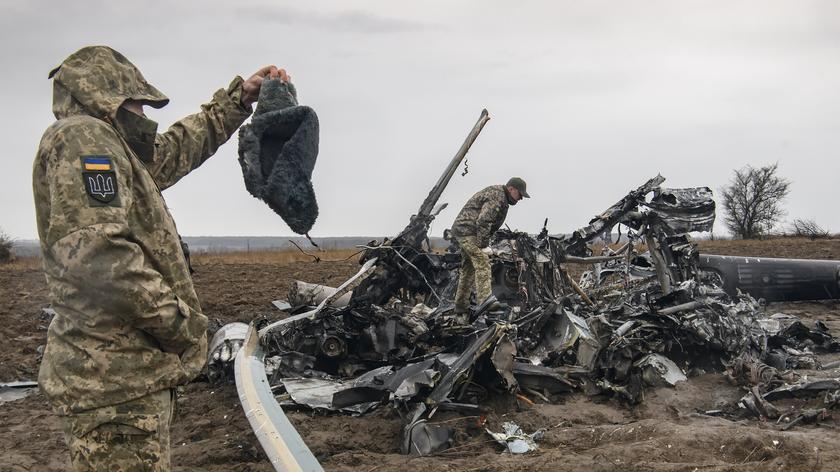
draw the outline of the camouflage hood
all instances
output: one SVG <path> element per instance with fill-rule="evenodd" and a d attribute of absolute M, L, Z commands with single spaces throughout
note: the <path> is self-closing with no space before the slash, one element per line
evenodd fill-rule
<path fill-rule="evenodd" d="M 149 131 L 151 121 L 120 106 L 128 98 L 153 106 L 164 106 L 166 97 L 146 83 L 139 71 L 125 57 L 107 47 L 87 47 L 70 56 L 54 73 L 56 121 L 45 130 L 33 166 L 33 190 L 44 271 L 55 315 L 51 321 L 39 373 L 39 386 L 58 413 L 65 415 L 123 403 L 180 385 L 199 375 L 207 356 L 207 325 L 180 244 L 177 229 L 161 192 L 203 164 L 238 128 L 252 112 L 241 101 L 243 79 L 236 77 L 227 89 L 218 89 L 199 111 L 176 122 L 162 134 L 145 133 L 154 151 L 151 161 L 138 154 L 128 134 L 131 122 L 121 131 L 119 115 L 138 118 L 132 123 Z M 111 420 L 91 413 L 87 418 L 98 421 Z"/>
<path fill-rule="evenodd" d="M 62 119 L 76 115 L 88 115 L 110 122 L 114 121 L 118 108 L 128 99 L 136 100 L 155 108 L 161 108 L 169 102 L 168 98 L 145 80 L 138 68 L 120 53 L 107 46 L 88 46 L 72 54 L 59 66 L 50 72 L 49 77 L 54 79 L 53 112 L 57 119 Z"/>

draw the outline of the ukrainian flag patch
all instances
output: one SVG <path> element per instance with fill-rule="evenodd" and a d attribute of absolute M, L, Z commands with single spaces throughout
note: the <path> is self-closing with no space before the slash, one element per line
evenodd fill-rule
<path fill-rule="evenodd" d="M 84 171 L 111 171 L 111 162 L 108 157 L 100 156 L 84 156 L 83 159 Z"/>
<path fill-rule="evenodd" d="M 90 206 L 121 206 L 118 196 L 118 186 L 116 170 L 112 163 L 111 157 L 99 155 L 89 155 L 87 156 L 81 156 L 81 175 Z"/>

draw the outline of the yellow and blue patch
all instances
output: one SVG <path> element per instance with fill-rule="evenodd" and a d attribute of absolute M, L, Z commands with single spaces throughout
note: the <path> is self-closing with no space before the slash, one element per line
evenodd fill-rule
<path fill-rule="evenodd" d="M 94 156 L 87 156 L 83 158 L 84 171 L 111 171 L 111 163 L 110 159 L 106 157 Z"/>
<path fill-rule="evenodd" d="M 87 193 L 90 206 L 121 206 L 118 194 L 118 184 L 116 170 L 112 163 L 112 158 L 108 156 L 98 155 L 90 155 L 86 156 L 81 156 L 81 165 L 82 163 L 81 175 L 86 193 Z"/>

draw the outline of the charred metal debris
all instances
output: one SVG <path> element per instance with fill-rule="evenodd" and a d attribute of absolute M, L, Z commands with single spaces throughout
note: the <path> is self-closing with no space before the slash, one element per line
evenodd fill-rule
<path fill-rule="evenodd" d="M 473 305 L 466 325 L 455 320 L 452 301 L 457 283 L 460 256 L 454 244 L 444 252 L 431 251 L 427 237 L 429 225 L 441 208 L 436 202 L 487 118 L 484 114 L 409 224 L 393 239 L 367 245 L 360 272 L 338 289 L 298 281 L 292 285 L 287 302 L 275 302 L 291 316 L 258 328 L 266 379 L 279 406 L 361 414 L 390 404 L 404 419 L 402 447 L 405 454 L 430 454 L 453 445 L 453 430 L 426 422 L 440 409 L 476 414 L 485 411 L 485 399 L 498 395 L 523 396 L 531 401 L 554 402 L 571 392 L 611 396 L 631 405 L 643 401 L 646 387 L 674 385 L 702 372 L 723 372 L 745 389 L 745 397 L 731 408 L 703 413 L 733 417 L 756 416 L 783 421 L 785 428 L 826 418 L 840 400 L 840 378 L 824 375 L 816 353 L 840 350 L 840 344 L 821 322 L 810 326 L 793 316 L 765 313 L 762 301 L 737 289 L 746 283 L 732 278 L 740 258 L 719 257 L 706 265 L 689 233 L 711 230 L 716 208 L 709 188 L 664 189 L 662 175 L 651 178 L 570 235 L 553 236 L 545 225 L 537 235 L 500 229 L 490 247 L 494 295 Z M 526 435 L 514 425 L 505 425 L 503 433 L 490 433 L 502 443 L 530 450 L 540 435 Z M 784 414 L 772 402 L 798 396 L 824 396 L 823 406 Z M 814 280 L 803 275 L 762 291 L 787 294 L 779 299 L 797 298 L 796 291 Z M 825 274 L 823 298 L 835 298 L 839 263 L 820 263 Z M 215 340 L 221 357 L 229 356 L 229 341 Z M 785 260 L 777 260 L 776 273 L 785 273 Z M 808 369 L 811 375 L 799 376 L 797 369 Z"/>

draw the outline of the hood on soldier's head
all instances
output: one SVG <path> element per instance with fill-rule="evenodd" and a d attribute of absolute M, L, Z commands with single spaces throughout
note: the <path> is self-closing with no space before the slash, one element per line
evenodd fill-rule
<path fill-rule="evenodd" d="M 168 98 L 145 80 L 138 68 L 120 53 L 107 46 L 88 46 L 74 53 L 64 60 L 61 65 L 51 71 L 49 77 L 54 79 L 53 108 L 54 115 L 59 119 L 81 114 L 91 115 L 97 118 L 114 120 L 118 109 L 128 99 L 136 100 L 155 108 L 161 108 L 169 102 Z"/>

